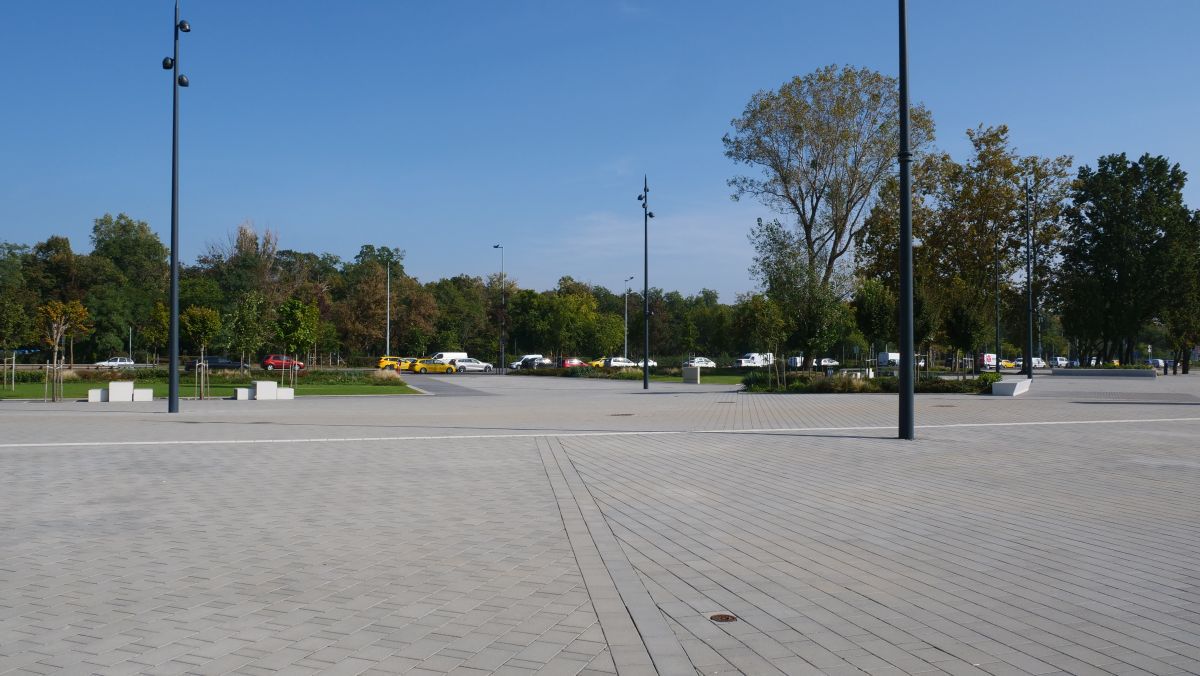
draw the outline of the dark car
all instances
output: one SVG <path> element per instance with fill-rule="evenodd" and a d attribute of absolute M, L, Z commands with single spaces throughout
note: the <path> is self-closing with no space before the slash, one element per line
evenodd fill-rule
<path fill-rule="evenodd" d="M 209 370 L 237 370 L 248 369 L 249 365 L 245 364 L 240 361 L 220 356 L 208 356 L 203 359 Z M 185 371 L 194 371 L 200 361 L 199 359 L 194 359 L 185 363 Z"/>
<path fill-rule="evenodd" d="M 528 357 L 521 362 L 520 369 L 551 368 L 555 365 L 551 359 L 543 357 Z"/>
<path fill-rule="evenodd" d="M 304 363 L 293 359 L 284 355 L 272 354 L 262 360 L 261 364 L 262 368 L 267 370 L 284 369 L 289 368 L 295 370 L 300 370 L 305 368 Z"/>

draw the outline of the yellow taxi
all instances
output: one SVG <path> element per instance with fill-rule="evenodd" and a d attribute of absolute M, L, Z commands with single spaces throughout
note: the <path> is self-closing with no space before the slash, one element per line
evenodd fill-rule
<path fill-rule="evenodd" d="M 1000 366 L 1003 368 L 1012 369 L 1016 368 L 1016 364 L 1012 361 L 1007 359 L 1002 359 L 1000 362 Z"/>
<path fill-rule="evenodd" d="M 456 366 L 433 359 L 421 359 L 412 365 L 411 371 L 422 374 L 427 373 L 457 373 Z"/>
<path fill-rule="evenodd" d="M 595 360 L 588 362 L 588 365 L 594 368 L 604 368 L 605 364 L 607 358 L 603 356 Z"/>
<path fill-rule="evenodd" d="M 378 369 L 406 370 L 409 364 L 417 359 L 410 357 L 382 356 L 378 362 Z"/>

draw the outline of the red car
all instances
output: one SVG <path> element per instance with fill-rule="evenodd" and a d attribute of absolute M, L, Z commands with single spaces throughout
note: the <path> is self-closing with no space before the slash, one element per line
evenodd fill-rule
<path fill-rule="evenodd" d="M 558 366 L 561 368 L 567 368 L 588 366 L 588 363 L 581 359 L 576 357 L 566 357 L 560 359 Z"/>
<path fill-rule="evenodd" d="M 261 363 L 263 369 L 270 370 L 290 368 L 294 370 L 300 370 L 305 368 L 304 363 L 286 356 L 277 354 L 271 354 L 264 358 Z"/>

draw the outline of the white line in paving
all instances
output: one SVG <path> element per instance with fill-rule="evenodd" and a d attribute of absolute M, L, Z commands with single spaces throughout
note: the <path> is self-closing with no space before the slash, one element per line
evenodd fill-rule
<path fill-rule="evenodd" d="M 458 435 L 414 435 L 410 436 L 249 439 L 124 441 L 101 441 L 14 443 L 0 444 L 0 449 L 17 448 L 98 447 L 267 444 L 378 442 L 403 441 L 561 437 L 595 437 L 712 434 L 747 434 L 894 430 L 896 425 L 882 426 L 812 427 L 709 430 L 608 431 L 586 432 L 572 432 L 549 429 L 533 433 Z M 958 423 L 915 425 L 919 429 L 1083 425 L 1188 422 L 1200 422 L 1200 417 L 1125 419 L 1069 421 L 1033 421 L 978 423 Z"/>

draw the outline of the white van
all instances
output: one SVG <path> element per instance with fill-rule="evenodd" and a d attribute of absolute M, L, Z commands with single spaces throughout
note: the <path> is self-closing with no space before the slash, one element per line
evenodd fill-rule
<path fill-rule="evenodd" d="M 453 360 L 460 359 L 464 359 L 468 357 L 467 352 L 439 352 L 432 355 L 430 358 L 441 363 L 448 363 Z"/>

